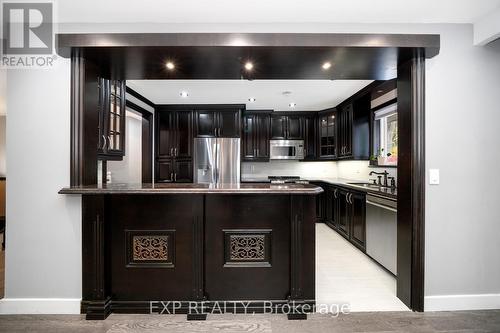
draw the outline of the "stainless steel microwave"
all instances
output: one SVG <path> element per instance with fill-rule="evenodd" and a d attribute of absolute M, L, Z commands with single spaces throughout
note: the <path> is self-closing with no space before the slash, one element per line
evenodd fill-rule
<path fill-rule="evenodd" d="M 304 140 L 270 140 L 270 159 L 279 160 L 300 160 L 304 158 Z"/>

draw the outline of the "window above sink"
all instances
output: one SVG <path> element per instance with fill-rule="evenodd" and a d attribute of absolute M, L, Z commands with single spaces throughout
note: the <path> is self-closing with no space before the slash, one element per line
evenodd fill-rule
<path fill-rule="evenodd" d="M 372 165 L 385 166 L 397 166 L 398 152 L 398 116 L 397 103 L 394 103 L 377 110 L 373 112 L 373 141 L 371 163 Z"/>

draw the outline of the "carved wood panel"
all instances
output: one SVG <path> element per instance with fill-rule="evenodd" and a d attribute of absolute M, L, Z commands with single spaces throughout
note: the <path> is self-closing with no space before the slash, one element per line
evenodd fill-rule
<path fill-rule="evenodd" d="M 225 262 L 224 267 L 229 267 L 233 266 L 242 267 L 246 267 L 250 266 L 255 267 L 271 267 L 271 229 L 230 229 L 228 230 L 223 230 L 224 234 L 224 254 Z"/>
<path fill-rule="evenodd" d="M 127 246 L 126 248 L 128 261 L 127 267 L 174 267 L 175 257 L 175 230 L 126 230 Z"/>

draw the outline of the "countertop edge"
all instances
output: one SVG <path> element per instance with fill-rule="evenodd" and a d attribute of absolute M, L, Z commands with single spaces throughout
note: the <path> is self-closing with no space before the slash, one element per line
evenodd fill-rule
<path fill-rule="evenodd" d="M 232 190 L 216 189 L 136 189 L 138 190 L 130 189 L 98 189 L 64 188 L 57 192 L 59 194 L 72 195 L 98 195 L 111 194 L 115 195 L 140 194 L 146 194 L 150 195 L 161 194 L 181 194 L 185 195 L 194 194 L 206 194 L 210 195 L 217 194 L 224 194 L 241 195 L 252 194 L 275 195 L 317 195 L 325 191 L 319 187 L 312 189 L 278 190 L 246 189 L 236 189 Z"/>

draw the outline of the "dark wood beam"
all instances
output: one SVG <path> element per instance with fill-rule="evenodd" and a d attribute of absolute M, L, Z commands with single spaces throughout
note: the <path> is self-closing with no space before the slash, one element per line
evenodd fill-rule
<path fill-rule="evenodd" d="M 357 47 L 380 48 L 425 48 L 425 56 L 430 59 L 439 53 L 440 41 L 440 36 L 431 34 L 377 34 L 329 33 L 103 33 L 101 34 L 57 34 L 59 54 L 63 56 L 69 56 L 68 49 L 75 47 L 189 47 Z"/>

